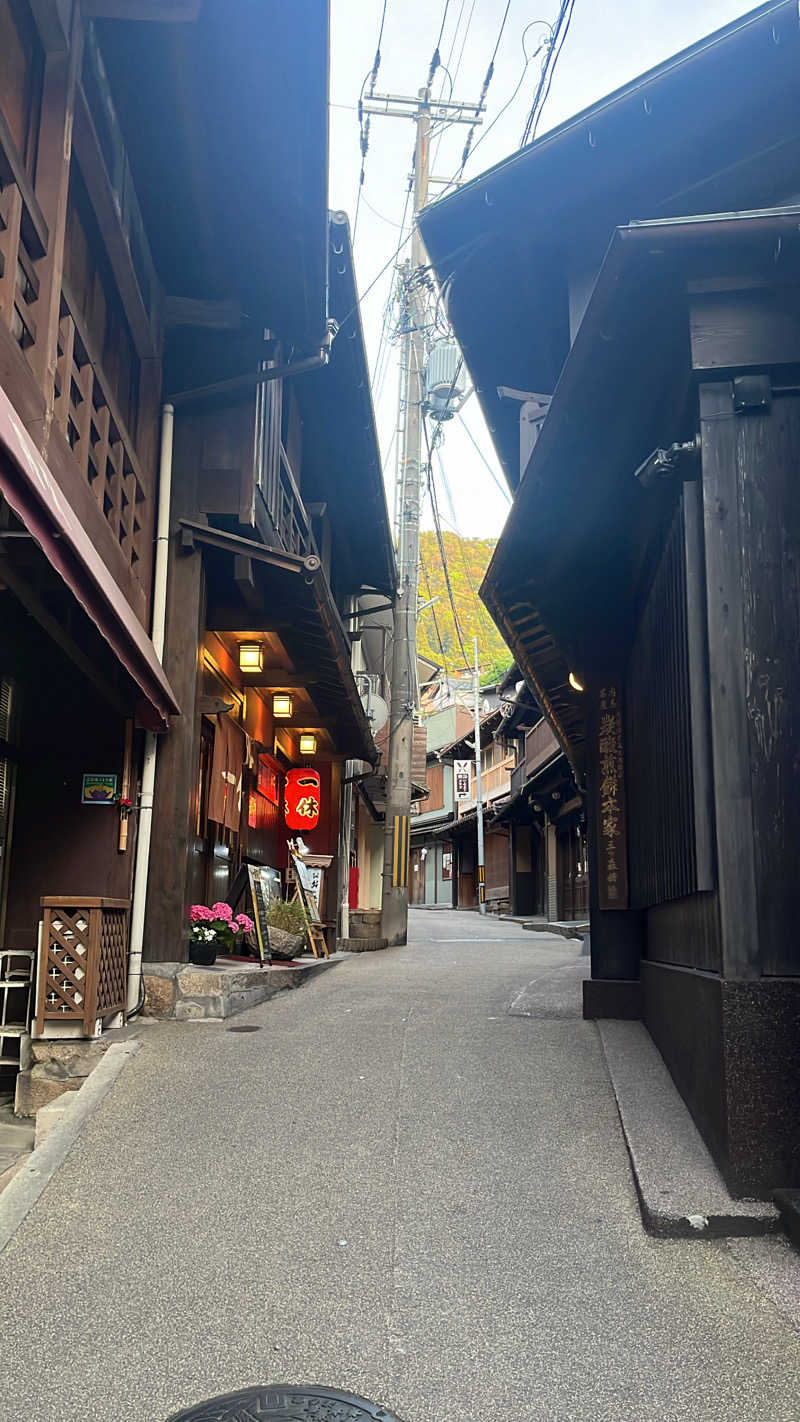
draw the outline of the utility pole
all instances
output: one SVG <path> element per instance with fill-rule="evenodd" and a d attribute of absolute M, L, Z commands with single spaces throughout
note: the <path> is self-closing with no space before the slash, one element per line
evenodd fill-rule
<path fill-rule="evenodd" d="M 392 946 L 406 943 L 409 889 L 411 785 L 415 719 L 418 697 L 416 664 L 423 413 L 425 358 L 425 290 L 418 277 L 427 260 L 416 219 L 428 197 L 431 124 L 481 123 L 482 105 L 431 100 L 432 69 L 427 86 L 420 90 L 416 99 L 377 93 L 362 101 L 364 113 L 414 119 L 416 131 L 411 254 L 403 279 L 404 330 L 401 363 L 401 412 L 404 398 L 403 440 L 396 494 L 399 590 L 394 613 L 388 780 L 387 784 L 382 901 L 382 934 Z"/>
<path fill-rule="evenodd" d="M 478 657 L 478 639 L 474 637 L 474 724 L 477 822 L 477 880 L 479 913 L 486 914 L 485 862 L 482 787 L 480 720 L 479 670 Z"/>

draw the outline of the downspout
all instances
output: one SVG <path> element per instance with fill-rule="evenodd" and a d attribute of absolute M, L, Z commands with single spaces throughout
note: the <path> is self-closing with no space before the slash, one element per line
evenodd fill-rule
<path fill-rule="evenodd" d="M 144 928 L 152 826 L 152 818 L 158 739 L 156 734 L 147 731 L 145 741 L 131 913 L 127 997 L 127 1010 L 129 1017 L 140 1008 Z M 158 504 L 155 549 L 154 584 L 151 637 L 158 660 L 163 663 L 165 637 L 173 444 L 174 406 L 166 403 L 162 409 Z"/>

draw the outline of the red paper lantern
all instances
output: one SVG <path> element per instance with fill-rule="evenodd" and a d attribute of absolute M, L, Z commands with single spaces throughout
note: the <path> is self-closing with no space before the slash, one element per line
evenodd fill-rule
<path fill-rule="evenodd" d="M 321 780 L 318 771 L 308 767 L 289 769 L 285 779 L 284 803 L 286 827 L 296 831 L 313 830 L 319 823 L 321 791 Z"/>

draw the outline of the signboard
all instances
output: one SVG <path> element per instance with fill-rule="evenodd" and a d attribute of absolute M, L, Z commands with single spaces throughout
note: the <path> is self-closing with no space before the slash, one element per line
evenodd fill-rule
<path fill-rule="evenodd" d="M 289 841 L 290 857 L 296 880 L 296 888 L 305 919 L 314 957 L 329 956 L 324 934 L 324 926 L 320 920 L 318 905 L 311 890 L 313 867 L 303 862 Z"/>
<path fill-rule="evenodd" d="M 117 774 L 87 773 L 82 776 L 82 787 L 81 804 L 99 804 L 110 805 L 116 803 L 117 793 Z"/>
<path fill-rule="evenodd" d="M 281 883 L 279 871 L 267 866 L 248 864 L 247 868 L 257 943 L 261 962 L 271 961 L 267 917 L 270 904 L 273 899 L 281 899 Z"/>
<path fill-rule="evenodd" d="M 320 919 L 320 907 L 324 874 L 324 868 L 320 866 L 311 866 L 297 856 L 294 860 L 295 871 L 298 883 L 302 885 L 309 903 L 312 904 L 317 918 Z"/>
<path fill-rule="evenodd" d="M 597 803 L 598 889 L 599 909 L 626 909 L 628 905 L 627 847 L 624 772 L 624 749 L 622 711 L 617 687 L 609 686 L 601 689 L 597 727 L 597 754 L 596 763 L 598 768 Z"/>
<path fill-rule="evenodd" d="M 280 774 L 278 769 L 265 755 L 260 754 L 258 758 L 257 787 L 258 793 L 273 805 L 278 806 L 280 802 Z"/>
<path fill-rule="evenodd" d="M 471 799 L 471 783 L 473 760 L 457 760 L 454 763 L 454 782 L 455 798 L 457 802 Z"/>

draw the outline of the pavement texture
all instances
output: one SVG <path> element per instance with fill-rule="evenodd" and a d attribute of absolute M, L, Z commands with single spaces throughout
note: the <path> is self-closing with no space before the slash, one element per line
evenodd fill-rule
<path fill-rule="evenodd" d="M 662 1241 L 643 1231 L 619 1118 L 595 1025 L 581 1020 L 579 945 L 469 913 L 413 913 L 410 947 L 357 956 L 295 993 L 285 993 L 228 1023 L 163 1023 L 142 1033 L 143 1047 L 83 1129 L 64 1163 L 0 1257 L 3 1304 L 1 1419 L 157 1422 L 205 1397 L 261 1384 L 304 1383 L 341 1388 L 382 1403 L 406 1422 L 758 1422 L 796 1422 L 800 1414 L 800 1260 L 780 1239 Z"/>

